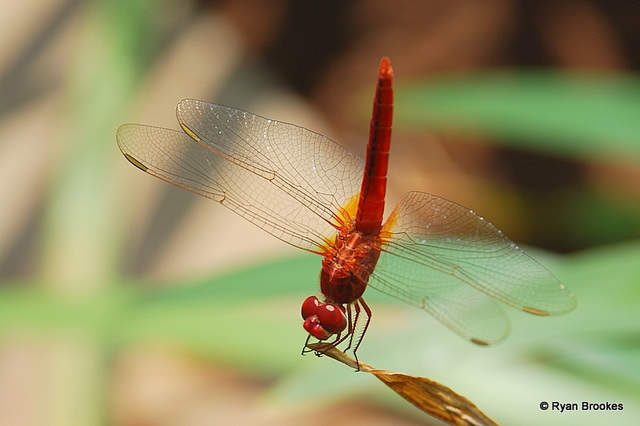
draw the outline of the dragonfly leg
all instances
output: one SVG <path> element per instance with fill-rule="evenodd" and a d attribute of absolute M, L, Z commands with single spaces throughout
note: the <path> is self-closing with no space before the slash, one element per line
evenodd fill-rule
<path fill-rule="evenodd" d="M 371 310 L 362 297 L 352 303 L 354 314 L 351 313 L 351 305 L 348 306 L 348 312 L 349 324 L 348 335 L 341 340 L 345 340 L 348 336 L 349 341 L 347 346 L 344 351 L 345 352 L 352 348 L 351 352 L 356 361 L 357 368 L 356 371 L 359 371 L 359 363 L 357 353 L 357 351 L 365 335 L 371 321 L 372 314 Z M 362 328 L 361 332 L 358 333 L 358 323 L 363 312 L 366 319 Z"/>
<path fill-rule="evenodd" d="M 347 347 L 345 347 L 344 352 L 348 351 L 351 347 L 353 342 L 354 336 L 356 332 L 358 320 L 359 320 L 361 309 L 357 299 L 355 302 L 347 306 L 348 312 L 349 326 L 348 330 L 348 334 L 345 338 L 349 337 L 349 341 Z M 353 316 L 351 308 L 353 305 Z"/>
<path fill-rule="evenodd" d="M 355 302 L 358 307 L 361 306 L 363 311 L 366 318 L 364 325 L 361 332 L 360 332 L 358 337 L 356 338 L 354 347 L 352 352 L 357 362 L 357 355 L 356 353 L 363 339 L 370 324 L 372 315 L 372 311 L 371 310 L 362 297 Z M 351 340 L 353 340 L 355 333 L 355 329 L 353 334 Z M 358 308 L 358 317 L 360 312 Z M 350 340 L 350 347 L 352 342 Z"/>
<path fill-rule="evenodd" d="M 312 336 L 310 335 L 308 335 L 302 350 L 301 355 L 303 355 L 303 356 L 312 351 L 312 350 L 308 348 L 308 345 L 310 340 Z"/>

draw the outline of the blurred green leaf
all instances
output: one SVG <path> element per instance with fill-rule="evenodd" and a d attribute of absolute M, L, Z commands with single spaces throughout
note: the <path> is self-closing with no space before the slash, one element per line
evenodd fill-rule
<path fill-rule="evenodd" d="M 607 156 L 640 158 L 640 77 L 632 74 L 610 74 L 564 73 L 541 71 L 507 71 L 424 80 L 408 84 L 398 84 L 396 90 L 396 109 L 395 120 L 397 127 L 421 127 L 440 132 L 478 132 L 501 138 L 503 143 L 573 157 L 586 157 Z"/>
<path fill-rule="evenodd" d="M 381 367 L 432 378 L 463 394 L 490 413 L 504 415 L 496 419 L 507 423 L 525 407 L 545 398 L 571 401 L 607 399 L 625 403 L 625 416 L 639 410 L 640 386 L 637 366 L 640 362 L 640 262 L 640 243 L 632 242 L 588 251 L 569 256 L 555 256 L 541 252 L 534 255 L 553 270 L 576 293 L 579 303 L 577 310 L 565 316 L 540 318 L 509 310 L 514 323 L 512 336 L 503 344 L 491 349 L 478 348 L 458 338 L 423 312 L 400 304 L 393 299 L 370 290 L 365 295 L 375 309 L 372 326 L 359 353 L 361 360 Z M 299 356 L 306 336 L 300 325 L 299 303 L 306 295 L 316 292 L 318 256 L 304 256 L 246 269 L 214 278 L 153 288 L 113 286 L 99 297 L 81 302 L 53 296 L 41 289 L 7 289 L 0 291 L 0 335 L 29 332 L 51 335 L 76 334 L 92 335 L 106 347 L 121 347 L 142 342 L 209 357 L 263 376 L 277 374 L 282 377 L 268 397 L 274 403 L 305 403 L 310 391 L 316 403 L 352 396 L 371 398 L 385 405 L 398 407 L 397 397 L 339 365 L 326 364 L 332 360 Z M 582 424 L 595 424 L 602 419 L 580 417 Z M 498 405 L 506 398 L 513 404 L 513 411 Z M 486 392 L 487 382 L 494 388 L 490 396 Z"/>

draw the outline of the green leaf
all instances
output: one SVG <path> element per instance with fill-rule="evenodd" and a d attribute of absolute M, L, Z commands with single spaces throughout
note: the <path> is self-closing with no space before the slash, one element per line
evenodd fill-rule
<path fill-rule="evenodd" d="M 424 128 L 443 133 L 479 133 L 499 138 L 501 142 L 528 149 L 537 150 L 574 157 L 595 157 L 603 155 L 619 158 L 640 158 L 640 76 L 633 74 L 560 73 L 549 71 L 514 71 L 490 72 L 471 75 L 417 81 L 411 84 L 399 84 L 396 89 L 396 126 L 402 128 Z"/>

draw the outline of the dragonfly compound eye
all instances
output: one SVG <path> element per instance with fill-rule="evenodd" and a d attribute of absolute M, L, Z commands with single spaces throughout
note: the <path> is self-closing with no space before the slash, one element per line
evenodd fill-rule
<path fill-rule="evenodd" d="M 312 336 L 320 340 L 325 340 L 332 336 L 333 334 L 324 329 L 322 325 L 320 325 L 317 315 L 313 315 L 305 319 L 303 326 L 306 331 Z"/>
<path fill-rule="evenodd" d="M 318 311 L 317 315 L 319 322 L 326 331 L 332 334 L 341 333 L 346 328 L 347 322 L 346 316 L 342 308 L 334 304 L 324 304 L 324 303 L 318 306 Z"/>
<path fill-rule="evenodd" d="M 334 304 L 329 304 L 319 301 L 316 296 L 309 296 L 302 304 L 301 312 L 303 319 L 305 319 L 303 327 L 312 336 L 320 340 L 325 340 L 335 334 L 340 333 L 346 328 L 347 323 L 347 319 L 343 309 L 339 306 Z"/>
<path fill-rule="evenodd" d="M 305 299 L 302 305 L 301 310 L 302 319 L 306 319 L 318 313 L 318 308 L 322 302 L 320 302 L 316 296 L 310 296 Z"/>

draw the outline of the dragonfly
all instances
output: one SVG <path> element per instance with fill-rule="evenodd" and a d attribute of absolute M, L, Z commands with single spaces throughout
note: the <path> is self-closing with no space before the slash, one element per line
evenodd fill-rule
<path fill-rule="evenodd" d="M 576 307 L 576 297 L 551 272 L 527 254 L 493 225 L 470 209 L 438 196 L 423 192 L 408 192 L 383 222 L 393 110 L 393 71 L 389 58 L 382 58 L 379 68 L 365 160 L 331 139 L 296 125 L 266 118 L 238 109 L 186 98 L 175 109 L 182 131 L 137 124 L 124 124 L 117 129 L 117 144 L 127 160 L 146 173 L 219 203 L 285 243 L 321 256 L 320 297 L 313 295 L 303 301 L 301 312 L 308 343 L 311 338 L 337 345 L 347 341 L 355 354 L 370 324 L 372 313 L 363 296 L 366 288 L 371 287 L 425 311 L 463 338 L 479 345 L 491 345 L 502 341 L 510 331 L 509 321 L 498 302 L 534 315 L 545 316 L 567 313 Z"/>

